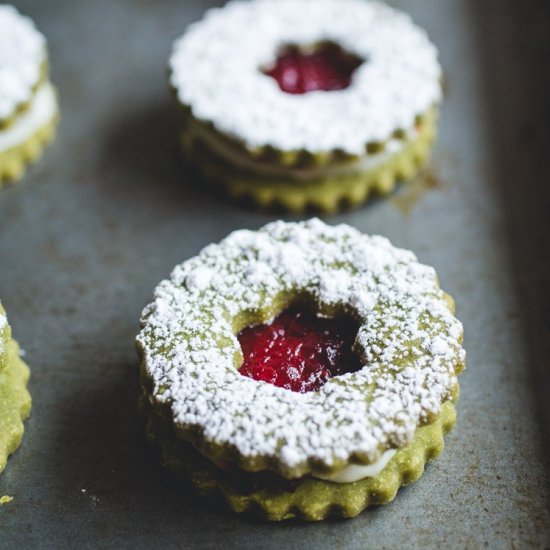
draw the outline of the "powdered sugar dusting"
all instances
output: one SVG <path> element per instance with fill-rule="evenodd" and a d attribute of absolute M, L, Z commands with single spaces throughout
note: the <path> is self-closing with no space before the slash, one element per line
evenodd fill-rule
<path fill-rule="evenodd" d="M 0 5 L 0 119 L 8 118 L 13 114 L 18 106 L 32 99 L 33 89 L 39 80 L 42 65 L 46 58 L 45 39 L 37 30 L 30 19 L 19 14 L 16 9 L 9 5 Z"/>
<path fill-rule="evenodd" d="M 0 305 L 0 371 L 6 366 L 7 360 L 7 348 L 6 350 L 7 342 L 7 337 L 6 330 L 8 327 L 8 323 L 6 315 L 3 312 L 1 304 Z"/>
<path fill-rule="evenodd" d="M 197 256 L 175 268 L 170 280 L 162 282 L 156 290 L 154 302 L 144 311 L 138 342 L 143 354 L 145 369 L 153 384 L 153 400 L 170 405 L 175 423 L 198 428 L 206 441 L 232 447 L 245 457 L 273 457 L 288 468 L 305 467 L 313 460 L 329 466 L 360 454 L 375 462 L 386 449 L 409 444 L 419 423 L 438 411 L 457 384 L 456 376 L 465 361 L 461 344 L 462 326 L 450 311 L 432 268 L 419 264 L 412 253 L 394 248 L 385 238 L 365 236 L 347 225 L 329 226 L 316 219 L 299 223 L 274 222 L 258 231 L 236 231 L 218 245 L 209 245 Z M 272 310 L 277 297 L 298 291 L 308 293 L 322 310 L 337 304 L 361 323 L 354 348 L 365 366 L 360 371 L 331 379 L 317 392 L 299 394 L 242 376 L 237 372 L 241 351 L 231 323 L 243 311 Z M 208 284 L 195 284 L 197 280 L 206 282 L 205 273 L 209 272 Z"/>
<path fill-rule="evenodd" d="M 195 117 L 213 123 L 217 129 L 241 140 L 250 147 L 274 146 L 283 150 L 306 150 L 321 152 L 341 149 L 349 153 L 363 155 L 367 143 L 388 140 L 396 129 L 413 129 L 416 115 L 423 114 L 441 100 L 441 71 L 436 50 L 423 30 L 413 24 L 408 16 L 381 3 L 364 0 L 234 0 L 221 9 L 210 9 L 202 21 L 194 25 L 176 42 L 170 62 L 172 83 L 181 102 L 191 108 Z M 367 61 L 355 71 L 352 84 L 348 89 L 335 92 L 314 92 L 300 96 L 283 93 L 273 79 L 261 73 L 261 69 L 273 62 L 280 47 L 288 44 L 311 45 L 322 41 L 331 41 Z"/>

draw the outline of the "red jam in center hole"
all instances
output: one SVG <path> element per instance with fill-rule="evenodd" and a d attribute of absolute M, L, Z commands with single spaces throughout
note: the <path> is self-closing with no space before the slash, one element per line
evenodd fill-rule
<path fill-rule="evenodd" d="M 358 325 L 350 318 L 331 319 L 319 317 L 313 312 L 296 308 L 292 308 L 283 312 L 268 325 L 261 325 L 245 328 L 238 335 L 244 358 L 243 366 L 238 371 L 244 376 L 269 383 L 295 392 L 304 393 L 317 390 L 332 377 L 359 370 L 361 366 L 359 359 L 352 351 L 352 346 L 358 331 Z"/>
<path fill-rule="evenodd" d="M 347 89 L 351 84 L 353 73 L 364 62 L 361 58 L 346 51 L 336 43 L 325 43 L 317 47 L 307 50 L 294 46 L 284 48 L 273 65 L 262 72 L 275 79 L 282 91 L 291 94 L 304 94 L 315 91 L 333 91 Z"/>

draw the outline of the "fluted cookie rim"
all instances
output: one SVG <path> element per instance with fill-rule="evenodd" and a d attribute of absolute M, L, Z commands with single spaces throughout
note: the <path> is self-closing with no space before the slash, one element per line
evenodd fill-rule
<path fill-rule="evenodd" d="M 225 472 L 203 456 L 189 444 L 174 436 L 169 426 L 145 406 L 146 424 L 146 434 L 149 440 L 158 446 L 162 457 L 163 465 L 173 474 L 190 483 L 199 496 L 223 501 L 233 512 L 254 514 L 265 520 L 277 522 L 293 519 L 308 521 L 322 521 L 331 517 L 354 518 L 371 506 L 388 504 L 396 497 L 400 488 L 418 481 L 424 472 L 426 464 L 439 456 L 445 445 L 444 437 L 452 430 L 456 422 L 455 402 L 447 401 L 435 421 L 426 426 L 419 427 L 412 442 L 405 449 L 400 449 L 378 475 L 351 483 L 337 484 L 308 476 L 296 481 L 291 490 L 279 492 L 264 488 L 251 491 L 239 490 L 238 483 L 228 483 Z"/>
<path fill-rule="evenodd" d="M 395 135 L 412 130 L 419 117 L 442 100 L 442 72 L 435 47 L 422 29 L 413 23 L 408 15 L 379 2 L 364 0 L 345 0 L 347 7 L 341 1 L 327 0 L 316 3 L 314 15 L 308 12 L 313 22 L 294 14 L 297 5 L 302 10 L 311 10 L 311 2 L 256 0 L 252 2 L 234 0 L 222 8 L 209 10 L 202 20 L 192 25 L 175 43 L 169 64 L 170 82 L 178 102 L 186 115 L 213 127 L 218 133 L 240 143 L 253 156 L 271 158 L 289 167 L 307 156 L 317 158 L 356 158 L 378 150 Z M 327 41 L 336 41 L 351 52 L 369 60 L 356 73 L 352 85 L 348 90 L 329 94 L 317 93 L 290 97 L 279 89 L 277 84 L 256 69 L 266 64 L 283 43 L 311 43 Z M 238 27 L 251 14 L 265 16 L 266 27 L 252 49 L 246 46 L 247 35 L 261 32 L 261 18 L 242 30 Z M 309 138 L 298 142 L 318 117 L 323 112 L 322 127 L 311 131 Z M 403 64 L 400 70 L 388 71 L 388 61 L 384 56 L 394 57 L 393 64 Z M 341 15 L 352 14 L 342 23 L 330 15 L 336 8 Z M 276 109 L 285 115 L 261 124 Z M 234 102 L 240 93 L 243 108 L 236 112 Z M 283 127 L 302 120 L 307 121 L 297 129 Z M 302 109 L 311 103 L 311 116 L 303 116 Z M 229 43 L 230 32 L 239 32 L 238 39 Z M 364 86 L 370 92 L 366 98 L 358 96 Z M 314 144 L 320 139 L 333 139 L 334 143 Z M 408 84 L 391 84 L 406 77 Z M 277 25 L 279 17 L 285 17 L 285 25 Z M 224 62 L 223 70 L 217 71 L 221 58 Z M 414 94 L 405 95 L 406 89 L 415 90 Z M 353 120 L 343 114 L 353 111 Z M 365 32 L 365 25 L 373 28 L 373 32 Z M 224 86 L 216 79 L 228 79 Z M 326 118 L 332 111 L 334 115 L 327 123 Z M 346 140 L 357 140 L 353 147 Z M 365 111 L 365 120 L 357 116 Z M 276 130 L 280 135 L 276 140 L 273 136 Z M 200 46 L 200 56 L 194 51 Z M 239 43 L 245 52 L 238 50 Z M 329 126 L 332 132 L 323 131 Z"/>
<path fill-rule="evenodd" d="M 415 117 L 413 126 L 409 128 L 397 128 L 383 140 L 372 141 L 365 144 L 365 149 L 361 154 L 355 153 L 349 153 L 339 147 L 324 151 L 312 151 L 305 148 L 295 149 L 279 149 L 269 144 L 264 146 L 250 147 L 236 136 L 229 135 L 220 130 L 210 121 L 195 118 L 192 109 L 178 101 L 177 90 L 171 87 L 172 95 L 178 107 L 180 122 L 183 129 L 181 133 L 193 138 L 194 127 L 200 128 L 224 142 L 230 147 L 235 149 L 236 155 L 246 155 L 253 161 L 265 165 L 289 170 L 300 169 L 306 166 L 321 168 L 325 167 L 346 166 L 385 152 L 392 141 L 400 141 L 404 143 L 424 125 L 435 123 L 435 130 L 439 121 L 440 102 L 435 103 Z M 431 119 L 436 115 L 436 120 Z"/>
<path fill-rule="evenodd" d="M 2 433 L 7 437 L 3 443 L 0 439 L 0 474 L 4 471 L 9 458 L 20 446 L 24 432 L 24 422 L 29 416 L 32 404 L 30 394 L 27 388 L 27 384 L 30 377 L 30 370 L 27 364 L 21 359 L 19 344 L 13 339 L 8 343 L 9 361 L 7 368 L 0 373 L 0 393 L 2 393 L 2 383 L 8 383 L 12 384 L 4 396 L 4 404 L 9 407 L 11 414 L 2 420 L 5 429 Z"/>
<path fill-rule="evenodd" d="M 234 231 L 218 245 L 209 245 L 197 256 L 176 267 L 170 279 L 157 286 L 155 301 L 143 311 L 141 331 L 137 338 L 143 381 L 152 404 L 173 420 L 178 436 L 193 443 L 208 458 L 230 462 L 247 471 L 272 470 L 284 477 L 295 478 L 310 473 L 335 473 L 349 464 L 371 464 L 387 450 L 408 445 L 418 425 L 432 422 L 444 402 L 454 397 L 458 375 L 465 366 L 462 325 L 453 314 L 453 300 L 440 289 L 434 270 L 419 263 L 413 253 L 393 247 L 386 238 L 366 236 L 347 225 L 329 226 L 315 219 L 297 223 L 274 222 L 256 231 Z M 355 316 L 361 327 L 356 342 L 356 351 L 369 367 L 328 381 L 318 392 L 299 394 L 240 376 L 237 369 L 242 356 L 235 334 L 244 326 L 267 321 L 296 299 L 304 299 L 303 289 L 324 316 L 345 313 Z"/>
<path fill-rule="evenodd" d="M 383 196 L 388 195 L 394 190 L 399 182 L 407 182 L 419 174 L 429 162 L 432 146 L 437 134 L 437 118 L 418 136 L 412 140 L 403 142 L 403 148 L 388 155 L 379 165 L 364 171 L 351 169 L 349 174 L 303 181 L 271 180 L 248 174 L 237 170 L 200 143 L 194 143 L 186 133 L 182 134 L 182 149 L 187 162 L 198 170 L 203 177 L 226 195 L 237 201 L 249 201 L 263 209 L 281 209 L 295 214 L 310 210 L 331 214 L 347 208 L 359 207 L 375 195 Z"/>
<path fill-rule="evenodd" d="M 43 85 L 51 87 L 55 96 L 55 110 L 50 120 L 41 126 L 25 141 L 11 148 L 4 151 L 0 151 L 0 191 L 4 185 L 15 183 L 22 179 L 29 167 L 40 159 L 46 148 L 53 140 L 61 117 L 58 102 L 56 88 L 48 81 Z M 21 116 L 25 116 L 28 111 Z"/>

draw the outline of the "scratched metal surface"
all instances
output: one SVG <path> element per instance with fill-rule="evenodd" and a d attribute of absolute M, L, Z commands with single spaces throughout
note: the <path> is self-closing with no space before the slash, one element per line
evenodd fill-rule
<path fill-rule="evenodd" d="M 117 547 L 252 548 L 534 547 L 550 546 L 548 500 L 550 304 L 549 172 L 547 159 L 549 111 L 545 96 L 549 88 L 549 11 L 546 2 L 503 0 L 396 0 L 394 4 L 409 10 L 439 44 L 448 79 L 448 96 L 443 115 L 441 136 L 430 175 L 391 198 L 334 218 L 334 222 L 348 222 L 365 231 L 384 234 L 438 269 L 444 287 L 457 298 L 459 317 L 465 322 L 469 367 L 463 376 L 458 426 L 447 440 L 447 449 L 418 483 L 402 491 L 392 505 L 370 511 L 353 520 L 308 524 L 267 525 L 226 513 L 185 493 L 159 468 L 155 454 L 147 447 L 136 407 L 137 367 L 133 343 L 138 317 L 156 285 L 175 265 L 236 228 L 257 228 L 273 217 L 224 203 L 186 176 L 177 154 L 173 113 L 165 84 L 165 65 L 173 39 L 212 2 L 164 0 L 20 1 L 14 3 L 35 19 L 50 41 L 54 78 L 59 88 L 64 116 L 57 141 L 22 184 L 0 193 L 0 294 L 32 368 L 33 414 L 22 446 L 0 478 L 0 495 L 12 495 L 15 501 L 0 508 L 0 546 L 4 548 Z"/>

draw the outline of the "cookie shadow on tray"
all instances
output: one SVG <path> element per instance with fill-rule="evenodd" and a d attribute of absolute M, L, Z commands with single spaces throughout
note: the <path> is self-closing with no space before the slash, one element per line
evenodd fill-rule
<path fill-rule="evenodd" d="M 373 191 L 367 200 L 355 205 L 343 197 L 332 213 L 310 204 L 298 212 L 292 212 L 276 199 L 268 205 L 260 206 L 249 195 L 230 193 L 221 185 L 205 175 L 182 154 L 179 137 L 180 125 L 177 110 L 168 97 L 157 101 L 123 110 L 113 119 L 107 132 L 100 162 L 102 177 L 97 179 L 99 190 L 104 192 L 109 201 L 120 201 L 126 208 L 133 203 L 142 209 L 144 204 L 161 212 L 176 208 L 182 213 L 195 215 L 202 212 L 211 215 L 213 211 L 226 212 L 228 206 L 235 212 L 254 212 L 271 217 L 276 216 L 287 219 L 307 218 L 313 215 L 334 215 L 373 208 L 389 199 L 398 200 L 413 184 L 404 184 L 400 178 L 390 196 Z M 412 181 L 424 182 L 427 168 Z"/>
<path fill-rule="evenodd" d="M 186 492 L 176 490 L 169 476 L 159 467 L 157 457 L 145 439 L 143 424 L 137 403 L 138 397 L 137 367 L 134 363 L 123 366 L 104 363 L 100 369 L 90 366 L 96 374 L 92 380 L 82 380 L 62 403 L 56 413 L 54 440 L 64 452 L 56 453 L 50 464 L 50 475 L 57 479 L 64 499 L 51 499 L 51 512 L 53 517 L 67 509 L 85 510 L 91 508 L 95 514 L 93 520 L 99 528 L 113 516 L 122 519 L 121 509 L 148 510 L 153 518 L 158 514 L 167 514 L 169 509 L 193 510 L 193 505 Z M 117 375 L 105 373 L 101 375 L 102 370 L 117 370 Z"/>
<path fill-rule="evenodd" d="M 98 184 L 110 201 L 114 199 L 125 202 L 145 203 L 161 211 L 174 205 L 184 212 L 190 209 L 211 208 L 222 201 L 216 195 L 184 161 L 179 149 L 177 113 L 168 96 L 164 99 L 126 109 L 113 120 L 107 132 L 100 162 L 104 176 Z"/>
<path fill-rule="evenodd" d="M 47 512 L 55 521 L 68 510 L 76 510 L 80 514 L 93 512 L 89 517 L 89 526 L 101 536 L 112 530 L 114 517 L 121 532 L 150 533 L 150 524 L 135 524 L 135 518 L 146 514 L 154 525 L 164 524 L 172 531 L 182 530 L 189 525 L 204 522 L 205 528 L 211 521 L 239 521 L 220 502 L 197 497 L 192 488 L 162 468 L 159 450 L 146 439 L 144 416 L 139 407 L 139 389 L 137 361 L 116 365 L 106 359 L 101 366 L 81 364 L 81 368 L 93 370 L 95 374 L 92 378 L 87 377 L 78 383 L 55 411 L 55 428 L 52 439 L 57 450 L 48 461 L 48 477 L 57 480 L 55 490 L 60 492 L 56 499 L 53 494 Z"/>

